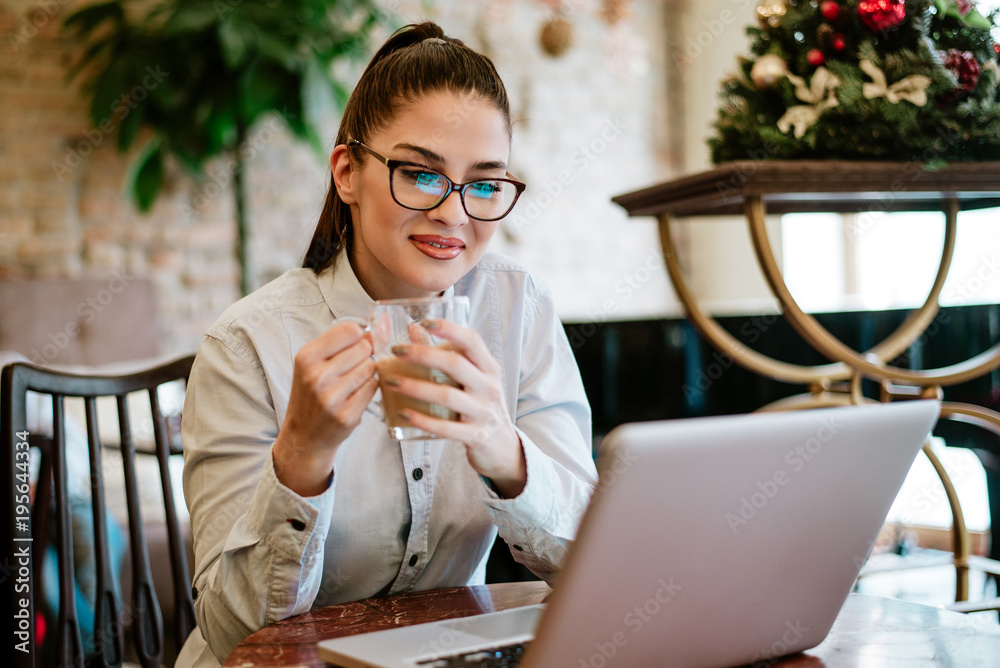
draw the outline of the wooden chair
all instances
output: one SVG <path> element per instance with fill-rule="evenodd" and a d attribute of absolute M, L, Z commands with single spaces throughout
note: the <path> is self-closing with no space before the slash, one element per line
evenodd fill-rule
<path fill-rule="evenodd" d="M 39 664 L 35 623 L 41 590 L 40 566 L 47 548 L 50 515 L 54 515 L 59 581 L 59 607 L 56 627 L 47 629 L 46 645 L 51 637 L 56 647 L 55 662 L 61 666 L 84 666 L 85 660 L 75 598 L 73 542 L 67 484 L 65 397 L 82 397 L 85 409 L 96 568 L 96 588 L 93 637 L 96 656 L 85 659 L 90 666 L 119 666 L 125 659 L 124 629 L 130 622 L 137 659 L 144 668 L 162 665 L 164 646 L 164 623 L 152 580 L 135 467 L 136 446 L 126 395 L 141 391 L 148 398 L 167 526 L 174 601 L 174 627 L 176 647 L 180 647 L 196 624 L 190 588 L 191 581 L 168 468 L 168 456 L 180 450 L 171 447 L 166 420 L 162 414 L 158 388 L 165 383 L 187 379 L 194 357 L 190 356 L 140 372 L 116 376 L 92 376 L 63 373 L 25 363 L 9 364 L 2 371 L 2 455 L 3 493 L 0 502 L 0 533 L 7 538 L 0 562 L 10 573 L 0 579 L 0 608 L 5 637 L 14 639 L 13 666 L 31 668 Z M 115 588 L 110 560 L 102 448 L 121 448 L 132 572 L 131 601 L 124 608 Z M 27 400 L 29 392 L 52 396 L 52 438 L 28 433 Z M 120 439 L 117 444 L 101 443 L 97 421 L 97 397 L 116 398 Z M 40 470 L 34 504 L 29 501 L 29 447 L 38 446 Z M 54 495 L 54 508 L 47 500 Z"/>

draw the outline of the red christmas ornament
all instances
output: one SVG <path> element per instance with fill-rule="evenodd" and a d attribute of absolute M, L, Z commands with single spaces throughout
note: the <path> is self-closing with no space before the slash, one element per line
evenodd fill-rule
<path fill-rule="evenodd" d="M 904 0 L 861 0 L 858 5 L 858 16 L 872 31 L 885 32 L 899 25 L 906 17 L 906 11 Z"/>
<path fill-rule="evenodd" d="M 825 62 L 825 55 L 818 49 L 809 49 L 806 55 L 808 63 L 814 67 L 822 66 Z"/>
<path fill-rule="evenodd" d="M 843 34 L 838 33 L 834 38 L 833 43 L 833 47 L 835 51 L 843 51 L 846 46 L 846 40 Z"/>
<path fill-rule="evenodd" d="M 956 78 L 960 88 L 967 92 L 972 92 L 976 87 L 981 74 L 980 65 L 972 53 L 968 51 L 963 52 L 956 49 L 950 49 L 944 56 L 944 65 Z"/>
<path fill-rule="evenodd" d="M 841 6 L 834 0 L 824 0 L 820 5 L 820 10 L 823 16 L 827 21 L 832 23 L 838 20 L 840 16 Z"/>

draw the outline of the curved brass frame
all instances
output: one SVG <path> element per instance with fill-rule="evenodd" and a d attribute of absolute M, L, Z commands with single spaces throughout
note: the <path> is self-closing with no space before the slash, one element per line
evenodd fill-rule
<path fill-rule="evenodd" d="M 920 386 L 957 384 L 980 376 L 1000 366 L 1000 343 L 966 361 L 937 369 L 916 371 L 890 366 L 884 362 L 897 356 L 918 338 L 937 312 L 937 301 L 947 275 L 954 248 L 957 224 L 958 202 L 953 199 L 948 201 L 945 243 L 941 263 L 932 289 L 923 307 L 914 313 L 887 339 L 866 353 L 860 354 L 844 344 L 830 333 L 811 316 L 802 310 L 792 296 L 783 278 L 770 246 L 764 220 L 765 213 L 762 198 L 756 196 L 747 198 L 745 210 L 760 265 L 773 292 L 781 304 L 786 317 L 803 338 L 819 352 L 832 360 L 843 363 L 876 380 L 891 380 Z"/>
<path fill-rule="evenodd" d="M 992 432 L 1000 438 L 1000 413 L 987 408 L 971 404 L 955 402 L 943 402 L 942 407 L 942 417 L 971 424 Z"/>
<path fill-rule="evenodd" d="M 706 339 L 724 354 L 743 366 L 761 375 L 790 382 L 807 384 L 830 380 L 841 380 L 850 376 L 850 370 L 843 362 L 813 367 L 791 364 L 773 359 L 743 345 L 724 329 L 711 317 L 702 312 L 688 286 L 677 260 L 677 255 L 670 230 L 670 215 L 664 214 L 659 221 L 660 240 L 667 270 L 676 292 L 684 307 L 688 318 Z"/>
<path fill-rule="evenodd" d="M 956 571 L 956 589 L 955 602 L 967 601 L 969 590 L 969 559 L 971 555 L 971 547 L 967 528 L 956 489 L 948 473 L 935 452 L 931 448 L 929 443 L 925 443 L 921 450 L 931 463 L 943 485 L 953 517 L 952 533 L 953 541 L 953 561 Z"/>
<path fill-rule="evenodd" d="M 947 199 L 945 237 L 941 259 L 933 284 L 923 305 L 909 315 L 893 333 L 868 351 L 861 354 L 845 345 L 800 308 L 788 289 L 772 250 L 765 225 L 765 207 L 761 196 L 748 196 L 744 208 L 757 258 L 763 274 L 789 322 L 813 348 L 831 360 L 830 364 L 814 366 L 796 365 L 773 359 L 745 346 L 701 310 L 682 273 L 670 230 L 670 214 L 659 216 L 659 234 L 667 271 L 689 319 L 712 345 L 741 365 L 759 374 L 788 382 L 810 384 L 810 393 L 776 401 L 758 410 L 765 411 L 794 410 L 865 403 L 869 401 L 861 393 L 861 381 L 867 377 L 883 383 L 884 400 L 892 400 L 891 392 L 886 396 L 886 386 L 893 381 L 916 387 L 915 396 L 942 396 L 941 387 L 967 381 L 1000 367 L 1000 343 L 965 361 L 938 369 L 915 371 L 887 365 L 922 335 L 938 312 L 940 295 L 949 272 L 954 252 L 959 204 L 956 199 Z M 956 601 L 966 601 L 968 597 L 971 548 L 963 511 L 954 485 L 936 454 L 926 442 L 922 449 L 941 481 L 953 516 L 953 560 L 956 570 Z M 942 402 L 940 418 L 965 421 L 1000 435 L 1000 413 L 983 407 L 962 403 Z M 833 381 L 849 381 L 844 389 L 830 390 Z"/>

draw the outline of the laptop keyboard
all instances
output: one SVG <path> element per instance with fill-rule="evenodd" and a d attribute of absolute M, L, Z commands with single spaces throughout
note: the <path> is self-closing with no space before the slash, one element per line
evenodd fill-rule
<path fill-rule="evenodd" d="M 515 667 L 519 665 L 527 646 L 527 641 L 488 649 L 418 661 L 417 665 L 429 668 L 463 668 L 467 667 L 490 668 Z"/>

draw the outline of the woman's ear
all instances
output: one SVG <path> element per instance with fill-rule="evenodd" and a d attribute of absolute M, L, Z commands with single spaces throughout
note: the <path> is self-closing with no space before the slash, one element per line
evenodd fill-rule
<path fill-rule="evenodd" d="M 357 200 L 354 191 L 355 180 L 358 175 L 354 165 L 352 165 L 349 146 L 340 143 L 334 149 L 331 155 L 330 161 L 333 183 L 341 200 L 348 205 L 356 204 Z"/>

